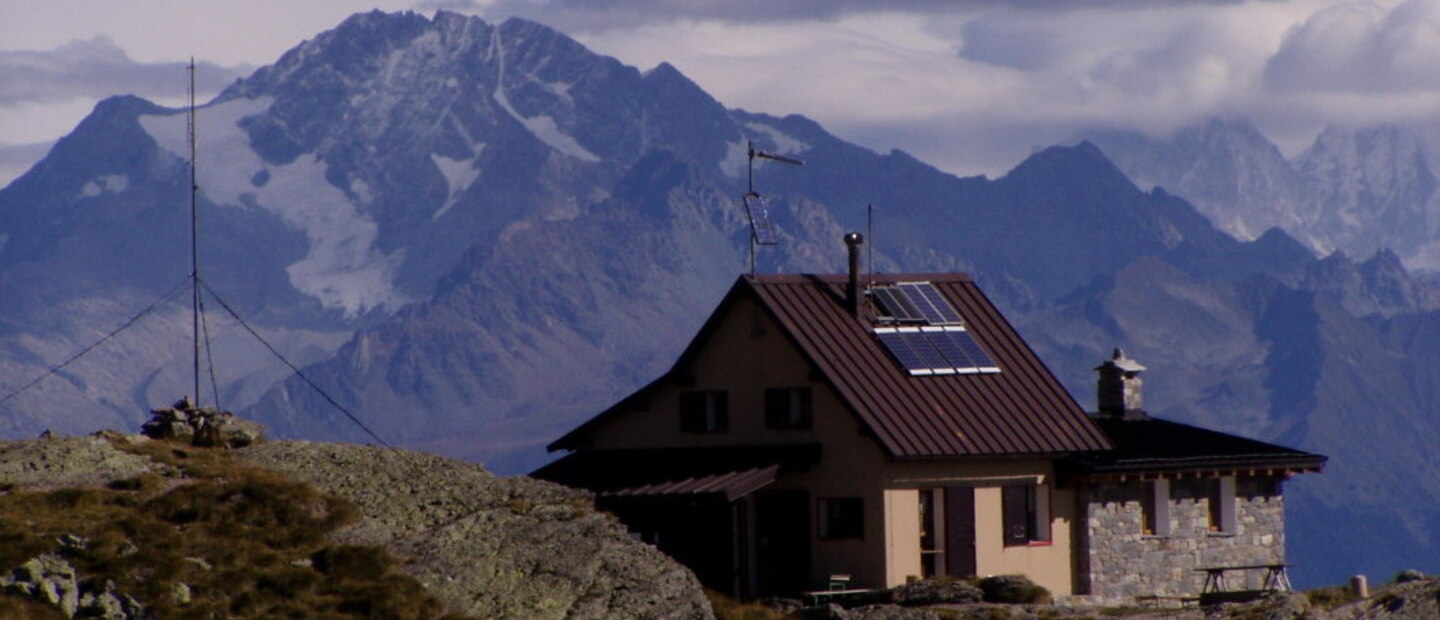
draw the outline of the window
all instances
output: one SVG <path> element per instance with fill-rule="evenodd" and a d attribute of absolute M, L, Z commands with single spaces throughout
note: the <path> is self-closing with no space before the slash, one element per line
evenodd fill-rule
<path fill-rule="evenodd" d="M 864 521 L 862 499 L 857 497 L 840 497 L 838 498 L 819 498 L 818 503 L 818 527 L 819 537 L 823 540 L 854 539 L 863 538 Z"/>
<path fill-rule="evenodd" d="M 1003 539 L 1005 546 L 1020 546 L 1038 543 L 1046 543 L 1050 542 L 1049 493 L 1048 485 L 1027 484 L 1002 486 L 1002 503 Z"/>
<path fill-rule="evenodd" d="M 1141 496 L 1142 521 L 1141 528 L 1143 535 L 1156 536 L 1171 536 L 1170 509 L 1170 480 L 1160 479 L 1142 483 Z"/>
<path fill-rule="evenodd" d="M 680 430 L 685 432 L 708 433 L 719 433 L 728 431 L 728 394 L 724 391 L 687 391 L 680 394 Z"/>
<path fill-rule="evenodd" d="M 765 390 L 765 424 L 768 429 L 809 429 L 812 425 L 812 395 L 810 387 L 800 388 L 770 388 Z"/>
<path fill-rule="evenodd" d="M 1208 526 L 1210 531 L 1216 533 L 1232 534 L 1237 532 L 1236 505 L 1236 482 L 1234 476 L 1225 476 L 1209 480 L 1208 508 Z"/>

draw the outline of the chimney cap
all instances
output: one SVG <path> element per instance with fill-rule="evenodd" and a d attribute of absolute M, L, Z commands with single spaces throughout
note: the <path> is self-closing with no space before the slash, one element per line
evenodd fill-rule
<path fill-rule="evenodd" d="M 1094 369 L 1097 371 L 1109 367 L 1113 367 L 1127 373 L 1137 373 L 1146 370 L 1146 367 L 1131 359 L 1125 356 L 1123 349 L 1117 347 L 1113 351 L 1111 359 L 1106 361 Z"/>
<path fill-rule="evenodd" d="M 861 245 L 864 240 L 863 235 L 857 232 L 852 232 L 845 235 L 843 239 L 847 245 L 852 247 Z"/>

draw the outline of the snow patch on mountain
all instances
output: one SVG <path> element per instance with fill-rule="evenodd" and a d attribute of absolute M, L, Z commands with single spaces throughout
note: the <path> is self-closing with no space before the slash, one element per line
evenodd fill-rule
<path fill-rule="evenodd" d="M 91 180 L 82 187 L 81 196 L 87 198 L 91 198 L 96 197 L 104 193 L 118 193 L 123 192 L 129 188 L 129 180 L 128 176 L 122 175 L 104 175 Z"/>
<path fill-rule="evenodd" d="M 538 139 L 556 151 L 583 161 L 594 163 L 601 161 L 600 157 L 584 148 L 581 144 L 559 127 L 553 118 L 547 115 L 539 115 L 532 117 L 525 117 L 514 108 L 505 91 L 505 79 L 506 67 L 503 49 L 498 31 L 492 40 L 492 53 L 496 59 L 498 68 L 497 84 L 492 96 L 503 110 L 523 126 Z M 569 99 L 568 86 L 560 87 L 547 83 L 539 82 L 550 90 Z"/>
<path fill-rule="evenodd" d="M 438 154 L 432 154 L 431 159 L 447 182 L 448 188 L 448 195 L 444 204 L 431 217 L 432 221 L 437 221 L 454 206 L 457 200 L 480 175 L 480 170 L 474 165 L 486 145 L 482 144 L 475 145 L 476 156 L 469 159 L 461 160 L 452 159 Z"/>
<path fill-rule="evenodd" d="M 756 122 L 750 122 L 745 125 L 752 130 L 765 135 L 775 144 L 774 149 L 778 154 L 795 154 L 809 148 L 808 144 L 789 135 L 772 126 Z"/>
<path fill-rule="evenodd" d="M 537 138 L 556 151 L 587 162 L 599 162 L 600 158 L 583 147 L 571 136 L 563 132 L 550 116 L 542 115 L 526 118 L 513 107 L 501 86 L 496 88 L 494 96 L 503 110 L 520 123 Z"/>
<path fill-rule="evenodd" d="M 286 224 L 304 232 L 309 242 L 309 254 L 286 268 L 290 282 L 296 289 L 319 300 L 325 307 L 341 310 L 349 318 L 377 309 L 394 310 L 411 301 L 393 285 L 403 253 L 384 254 L 377 248 L 378 225 L 356 209 L 344 192 L 326 181 L 326 165 L 311 153 L 279 167 L 265 163 L 250 147 L 248 136 L 238 125 L 241 119 L 267 111 L 273 101 L 268 98 L 231 100 L 201 109 L 198 121 L 199 181 L 204 197 L 217 204 L 242 208 L 251 203 L 281 218 Z M 143 115 L 139 123 L 161 147 L 183 158 L 188 152 L 185 114 Z M 257 169 L 268 172 L 268 181 L 260 188 L 251 182 Z"/>

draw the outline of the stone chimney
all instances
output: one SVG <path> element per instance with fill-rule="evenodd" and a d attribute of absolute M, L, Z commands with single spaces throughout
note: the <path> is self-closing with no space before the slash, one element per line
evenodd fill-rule
<path fill-rule="evenodd" d="M 846 290 L 846 302 L 847 308 L 854 316 L 859 316 L 860 302 L 860 255 L 861 247 L 864 241 L 863 236 L 857 232 L 851 232 L 843 237 L 848 249 L 848 280 Z"/>
<path fill-rule="evenodd" d="M 1139 375 L 1146 368 L 1134 360 L 1127 358 L 1121 348 L 1115 348 L 1111 358 L 1094 369 L 1098 372 L 1097 389 L 1097 404 L 1100 415 L 1130 419 L 1142 419 L 1146 417 L 1143 406 L 1142 381 Z"/>

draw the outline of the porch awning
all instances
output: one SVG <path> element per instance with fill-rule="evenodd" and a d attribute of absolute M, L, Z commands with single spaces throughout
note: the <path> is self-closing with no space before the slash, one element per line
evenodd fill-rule
<path fill-rule="evenodd" d="M 601 497 L 613 497 L 724 494 L 726 501 L 733 502 L 775 481 L 780 469 L 778 463 L 767 466 L 741 470 L 723 472 L 700 476 L 660 482 L 600 493 Z"/>
<path fill-rule="evenodd" d="M 599 450 L 584 450 L 571 454 L 532 473 L 533 477 L 589 490 L 604 498 L 674 497 L 720 494 L 728 501 L 733 501 L 768 485 L 782 476 L 807 471 L 820 460 L 820 445 L 811 443 L 781 445 Z"/>

